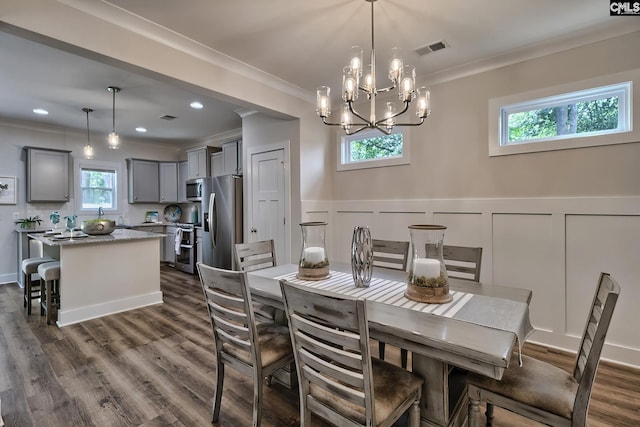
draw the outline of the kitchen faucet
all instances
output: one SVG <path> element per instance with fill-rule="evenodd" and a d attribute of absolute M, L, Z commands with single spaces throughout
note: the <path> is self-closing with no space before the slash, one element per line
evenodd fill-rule
<path fill-rule="evenodd" d="M 100 206 L 98 209 L 98 218 L 101 219 L 103 215 L 104 217 L 104 212 L 103 207 Z"/>

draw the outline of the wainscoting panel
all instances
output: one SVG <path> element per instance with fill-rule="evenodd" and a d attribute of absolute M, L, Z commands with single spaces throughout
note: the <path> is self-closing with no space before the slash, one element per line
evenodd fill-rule
<path fill-rule="evenodd" d="M 368 225 L 376 238 L 409 240 L 408 225 L 436 223 L 446 225 L 445 243 L 459 245 L 483 247 L 482 282 L 532 289 L 531 320 L 536 329 L 530 341 L 575 352 L 586 320 L 586 310 L 590 304 L 600 271 L 610 272 L 619 282 L 623 290 L 606 341 L 603 358 L 640 368 L 640 336 L 637 332 L 638 316 L 637 303 L 640 299 L 640 197 L 591 197 L 585 198 L 444 199 L 430 200 L 408 200 L 302 201 L 302 213 L 304 220 L 322 220 L 328 222 L 327 244 L 332 261 L 349 262 L 353 225 Z"/>
<path fill-rule="evenodd" d="M 562 295 L 562 283 L 558 283 L 550 268 L 554 262 L 552 249 L 551 215 L 536 214 L 532 215 L 522 214 L 493 214 L 493 284 L 530 289 L 534 292 L 529 310 L 532 324 L 535 328 L 549 331 L 553 330 L 553 318 L 558 299 L 558 294 Z"/>
<path fill-rule="evenodd" d="M 608 343 L 639 349 L 640 343 L 638 304 L 640 300 L 640 216 L 598 215 L 567 215 L 566 220 L 567 250 L 566 260 L 567 282 L 567 295 L 571 296 L 566 307 L 568 335 L 581 336 L 584 328 L 588 309 L 591 305 L 593 294 L 600 272 L 604 271 L 612 274 L 621 285 L 621 294 L 616 307 L 608 335 L 606 339 Z"/>

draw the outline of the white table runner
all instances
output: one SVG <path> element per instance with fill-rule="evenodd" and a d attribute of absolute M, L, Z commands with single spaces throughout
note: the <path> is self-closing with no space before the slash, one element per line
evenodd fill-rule
<path fill-rule="evenodd" d="M 307 286 L 311 288 L 396 306 L 417 311 L 514 333 L 517 339 L 520 365 L 522 365 L 521 350 L 523 344 L 529 335 L 534 331 L 530 323 L 528 305 L 521 302 L 456 291 L 449 291 L 453 298 L 452 302 L 441 304 L 430 304 L 413 301 L 405 297 L 406 282 L 372 278 L 369 287 L 363 288 L 355 288 L 352 274 L 335 271 L 331 271 L 331 278 L 316 281 L 304 280 L 297 278 L 297 271 L 275 277 L 275 279 L 283 279 L 291 283 Z"/>

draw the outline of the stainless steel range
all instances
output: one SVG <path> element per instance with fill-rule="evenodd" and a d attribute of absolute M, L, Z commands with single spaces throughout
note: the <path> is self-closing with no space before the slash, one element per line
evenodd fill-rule
<path fill-rule="evenodd" d="M 177 228 L 176 232 L 175 251 L 176 249 L 175 268 L 177 269 L 192 274 L 196 274 L 196 261 L 197 257 L 196 250 L 195 224 L 191 223 L 176 223 Z"/>

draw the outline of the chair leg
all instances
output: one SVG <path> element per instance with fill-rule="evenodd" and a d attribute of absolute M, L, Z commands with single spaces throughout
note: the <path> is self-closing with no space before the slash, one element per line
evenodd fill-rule
<path fill-rule="evenodd" d="M 408 351 L 405 349 L 401 349 L 401 364 L 402 368 L 406 369 L 407 368 L 408 356 Z"/>
<path fill-rule="evenodd" d="M 379 342 L 379 358 L 380 360 L 384 360 L 385 352 L 385 348 L 386 344 L 383 342 Z"/>
<path fill-rule="evenodd" d="M 23 304 L 26 309 L 27 307 L 27 302 L 30 290 L 30 287 L 28 282 L 30 281 L 27 277 L 27 275 L 23 273 L 23 281 L 24 291 Z M 30 314 L 29 311 L 28 314 Z"/>
<path fill-rule="evenodd" d="M 253 427 L 259 427 L 261 422 L 261 418 L 263 395 L 263 378 L 260 374 L 255 376 L 254 385 L 253 413 Z"/>
<path fill-rule="evenodd" d="M 40 288 L 41 292 L 40 303 L 40 314 L 42 317 L 45 313 L 45 308 L 46 300 L 44 300 L 44 299 L 46 295 L 46 284 L 41 278 L 40 280 Z"/>
<path fill-rule="evenodd" d="M 216 368 L 216 386 L 214 392 L 213 406 L 212 413 L 212 423 L 218 421 L 219 417 L 221 402 L 221 398 L 223 389 L 224 375 L 224 364 L 219 362 L 218 361 Z M 218 360 L 220 355 L 217 355 Z"/>
<path fill-rule="evenodd" d="M 409 415 L 408 426 L 411 427 L 419 427 L 421 422 L 420 417 L 420 400 L 419 400 L 414 401 L 414 402 L 409 410 Z"/>
<path fill-rule="evenodd" d="M 494 405 L 490 403 L 486 402 L 486 411 L 485 413 L 487 426 L 491 426 L 494 418 Z"/>
<path fill-rule="evenodd" d="M 307 408 L 306 403 L 304 405 L 301 401 L 300 416 L 300 426 L 303 427 L 310 427 L 311 425 L 311 411 Z"/>
<path fill-rule="evenodd" d="M 49 281 L 51 282 L 45 282 L 46 286 L 46 322 L 48 325 L 52 323 L 53 317 L 53 306 L 52 295 L 53 281 Z"/>

